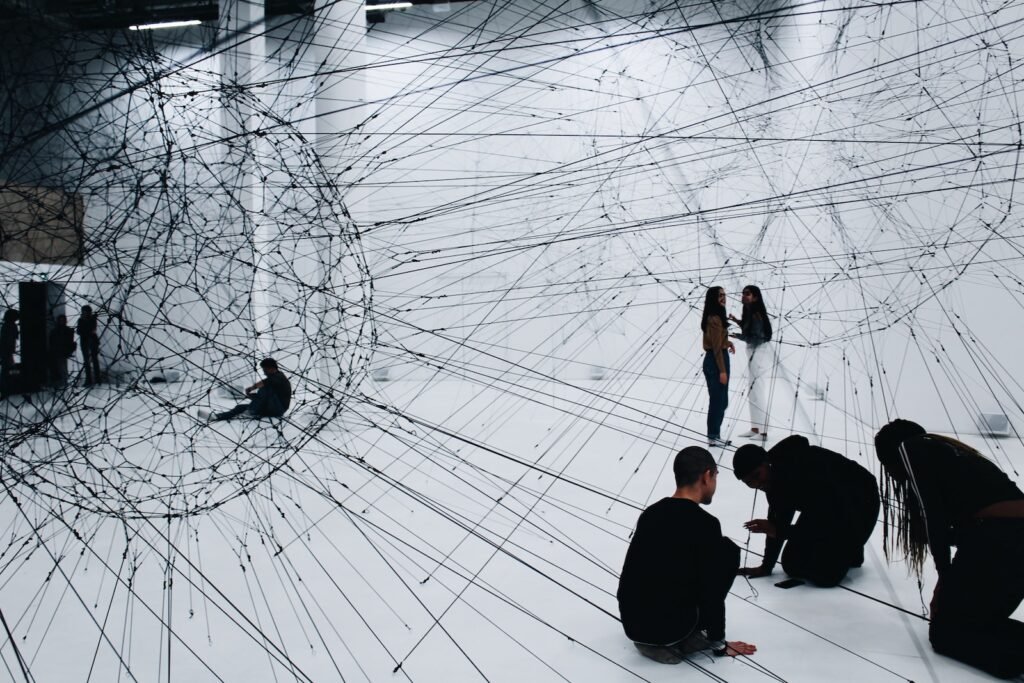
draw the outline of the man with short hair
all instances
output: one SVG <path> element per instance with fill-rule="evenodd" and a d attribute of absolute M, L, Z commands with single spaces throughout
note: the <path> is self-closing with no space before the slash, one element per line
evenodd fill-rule
<path fill-rule="evenodd" d="M 259 364 L 265 375 L 264 379 L 245 389 L 245 393 L 252 398 L 251 402 L 238 404 L 235 408 L 225 412 L 212 414 L 200 412 L 200 416 L 209 416 L 211 420 L 227 420 L 246 413 L 252 417 L 280 417 L 289 409 L 292 391 L 290 384 L 284 373 L 279 370 L 277 362 L 272 358 L 266 358 Z"/>
<path fill-rule="evenodd" d="M 719 521 L 700 507 L 710 503 L 716 490 L 718 469 L 710 453 L 704 448 L 693 446 L 680 451 L 673 463 L 676 487 L 674 494 L 651 505 L 640 516 L 626 555 L 617 593 L 622 624 L 626 634 L 643 655 L 660 662 L 675 664 L 696 651 L 709 650 L 720 656 L 750 655 L 757 651 L 755 646 L 741 641 L 725 641 L 725 599 L 739 567 L 739 549 L 733 542 L 723 537 Z"/>
<path fill-rule="evenodd" d="M 804 436 L 791 435 L 767 451 L 758 445 L 748 444 L 737 449 L 733 462 L 734 475 L 748 486 L 765 492 L 769 507 L 767 519 L 752 519 L 744 525 L 749 531 L 766 535 L 765 553 L 760 566 L 741 569 L 739 574 L 753 578 L 770 575 L 785 543 L 781 564 L 788 575 L 805 579 L 821 587 L 831 587 L 839 584 L 851 568 L 863 565 L 863 549 L 877 521 L 880 505 L 877 481 L 867 469 L 835 452 L 811 445 Z M 794 525 L 793 518 L 798 510 L 801 515 Z"/>

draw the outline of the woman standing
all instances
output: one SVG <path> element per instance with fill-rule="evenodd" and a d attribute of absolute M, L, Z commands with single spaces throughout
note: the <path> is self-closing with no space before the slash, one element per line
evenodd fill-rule
<path fill-rule="evenodd" d="M 754 285 L 747 285 L 742 291 L 742 318 L 738 320 L 730 314 L 730 319 L 740 324 L 741 332 L 732 336 L 746 343 L 750 389 L 749 390 L 749 405 L 752 425 L 749 431 L 739 435 L 744 438 L 767 439 L 767 414 L 769 379 L 772 367 L 771 350 L 767 345 L 772 336 L 772 326 L 759 288 Z"/>
<path fill-rule="evenodd" d="M 735 353 L 735 347 L 728 337 L 727 328 L 728 324 L 725 306 L 726 294 L 722 287 L 712 287 L 707 290 L 701 324 L 705 356 L 703 364 L 703 372 L 707 383 L 709 395 L 709 406 L 707 420 L 707 433 L 709 446 L 726 446 L 731 442 L 721 440 L 721 426 L 728 403 L 728 380 L 730 369 L 729 357 L 725 350 Z"/>
<path fill-rule="evenodd" d="M 935 651 L 1005 679 L 1024 674 L 1024 624 L 1009 617 L 1024 598 L 1024 493 L 994 464 L 968 445 L 950 438 L 926 433 L 919 424 L 897 419 L 881 429 L 875 437 L 876 452 L 885 472 L 883 483 L 883 521 L 884 543 L 887 559 L 893 550 L 903 552 L 920 580 L 925 554 L 930 550 L 939 576 L 931 603 L 930 640 Z M 950 546 L 957 545 L 956 555 L 951 559 Z"/>

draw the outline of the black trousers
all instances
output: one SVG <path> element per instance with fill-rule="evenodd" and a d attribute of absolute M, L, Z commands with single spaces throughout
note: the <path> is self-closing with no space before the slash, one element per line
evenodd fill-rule
<path fill-rule="evenodd" d="M 707 587 L 707 598 L 701 601 L 706 605 L 699 613 L 698 630 L 705 630 L 714 638 L 716 629 L 724 632 L 725 618 L 725 601 L 734 582 L 740 566 L 740 549 L 730 540 L 724 538 L 717 551 L 714 572 L 714 578 Z"/>
<path fill-rule="evenodd" d="M 956 554 L 950 567 L 942 576 L 935 597 L 929 636 L 935 652 L 960 660 L 999 678 L 1009 678 L 1024 674 L 1024 623 L 1011 619 L 1011 615 L 1024 598 L 1024 519 L 988 519 L 973 523 L 958 532 Z"/>
<path fill-rule="evenodd" d="M 50 382 L 53 387 L 64 387 L 67 383 L 68 372 L 67 367 L 67 358 L 62 356 L 50 357 Z"/>
<path fill-rule="evenodd" d="M 215 416 L 215 420 L 225 420 L 233 418 L 247 412 L 254 417 L 279 417 L 283 415 L 285 410 L 279 398 L 270 388 L 265 386 L 258 389 L 251 402 L 240 404 L 228 411 L 219 413 Z"/>
<path fill-rule="evenodd" d="M 0 358 L 0 396 L 7 396 L 14 392 L 13 382 L 11 376 L 14 365 L 13 357 L 9 358 Z"/>
<path fill-rule="evenodd" d="M 101 376 L 99 362 L 99 341 L 98 336 L 94 335 L 80 336 L 82 354 L 87 386 L 101 381 Z"/>
<path fill-rule="evenodd" d="M 831 587 L 839 584 L 851 568 L 863 564 L 863 549 L 875 527 L 880 509 L 880 501 L 876 482 L 873 477 L 866 477 L 861 480 L 851 480 L 846 495 L 837 499 L 835 506 L 828 510 L 810 510 L 802 512 L 797 524 L 793 526 L 781 558 L 783 569 L 789 575 L 802 578 L 822 587 Z"/>
<path fill-rule="evenodd" d="M 698 597 L 699 602 L 705 604 L 705 610 L 696 605 L 687 608 L 677 615 L 673 628 L 664 631 L 674 633 L 672 644 L 661 644 L 668 638 L 651 638 L 662 642 L 652 643 L 633 641 L 639 652 L 645 656 L 661 663 L 672 664 L 678 663 L 688 655 L 708 648 L 710 643 L 703 632 L 721 629 L 724 623 L 724 603 L 736 577 L 740 564 L 740 550 L 733 542 L 725 540 L 718 548 L 708 550 L 715 553 L 712 582 L 704 586 L 704 594 Z M 624 622 L 631 620 L 624 614 Z"/>

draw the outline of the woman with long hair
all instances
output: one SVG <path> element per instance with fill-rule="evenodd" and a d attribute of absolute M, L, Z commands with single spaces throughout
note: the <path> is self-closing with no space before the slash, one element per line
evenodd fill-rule
<path fill-rule="evenodd" d="M 930 639 L 935 651 L 1005 679 L 1024 674 L 1024 624 L 1009 617 L 1024 598 L 1024 493 L 993 463 L 967 444 L 950 438 L 927 433 L 919 424 L 899 419 L 884 426 L 875 437 L 876 452 L 884 470 L 882 488 L 884 544 L 887 560 L 895 551 L 903 554 L 920 581 L 925 555 L 930 551 L 939 576 L 931 603 Z M 951 560 L 950 546 L 958 547 Z"/>
<path fill-rule="evenodd" d="M 703 369 L 709 392 L 709 406 L 707 420 L 707 433 L 709 446 L 723 446 L 731 443 L 721 439 L 721 426 L 728 403 L 728 381 L 730 370 L 729 355 L 725 352 L 734 353 L 735 347 L 728 337 L 727 327 L 726 294 L 723 288 L 715 286 L 707 289 L 701 323 L 705 355 Z"/>
<path fill-rule="evenodd" d="M 742 291 L 742 318 L 738 320 L 730 314 L 730 319 L 740 324 L 741 332 L 732 336 L 746 343 L 748 361 L 749 387 L 748 399 L 752 425 L 749 431 L 739 435 L 743 437 L 763 440 L 767 438 L 767 418 L 768 392 L 772 365 L 770 348 L 767 344 L 772 338 L 772 326 L 759 287 L 748 284 Z"/>

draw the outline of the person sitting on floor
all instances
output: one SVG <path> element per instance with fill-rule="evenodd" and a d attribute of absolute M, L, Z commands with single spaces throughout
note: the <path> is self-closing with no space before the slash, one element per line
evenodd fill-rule
<path fill-rule="evenodd" d="M 771 573 L 785 543 L 786 548 L 782 555 L 782 567 L 788 575 L 805 579 L 821 587 L 831 587 L 839 584 L 850 568 L 862 566 L 864 559 L 863 550 L 876 524 L 880 507 L 877 480 L 867 469 L 835 452 L 811 445 L 805 437 L 793 434 L 767 451 L 752 443 L 736 450 L 733 462 L 735 476 L 750 487 L 764 491 L 769 505 L 768 518 L 751 520 L 744 525 L 750 532 L 766 534 L 765 552 L 761 566 L 741 569 L 740 574 L 750 577 L 766 576 Z M 796 524 L 791 523 L 797 510 L 801 514 Z"/>
<path fill-rule="evenodd" d="M 247 388 L 244 393 L 252 399 L 249 403 L 241 403 L 229 411 L 212 414 L 207 413 L 211 420 L 228 420 L 244 413 L 252 417 L 280 417 L 287 411 L 290 405 L 292 392 L 290 383 L 273 358 L 266 358 L 259 364 L 265 375 L 264 379 Z"/>
<path fill-rule="evenodd" d="M 626 635 L 643 655 L 662 663 L 678 663 L 692 653 L 708 649 L 720 656 L 751 655 L 757 650 L 755 646 L 742 641 L 725 641 L 725 598 L 735 578 L 739 564 L 739 549 L 733 542 L 723 537 L 719 521 L 700 507 L 710 503 L 716 490 L 718 469 L 710 453 L 704 448 L 693 446 L 681 450 L 674 460 L 675 494 L 651 505 L 640 516 L 629 546 L 620 578 L 617 595 L 622 624 Z"/>

